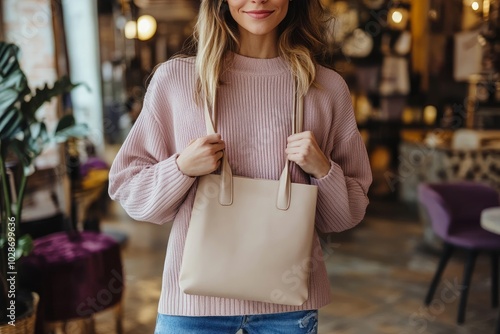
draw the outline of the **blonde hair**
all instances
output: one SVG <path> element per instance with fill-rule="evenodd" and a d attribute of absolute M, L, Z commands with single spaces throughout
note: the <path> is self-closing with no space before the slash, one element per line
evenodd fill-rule
<path fill-rule="evenodd" d="M 289 2 L 289 8 L 286 16 L 278 27 L 279 40 L 278 47 L 279 55 L 289 64 L 291 72 L 297 81 L 299 94 L 304 96 L 314 82 L 316 74 L 316 64 L 325 64 L 328 34 L 332 33 L 328 28 L 329 16 L 319 0 L 294 0 Z M 230 14 L 227 3 L 222 0 L 202 0 L 197 21 L 192 38 L 192 44 L 185 51 L 191 50 L 196 52 L 197 90 L 198 97 L 205 98 L 209 105 L 213 105 L 216 93 L 222 74 L 225 69 L 227 56 L 230 51 L 237 52 L 239 46 L 238 35 L 238 26 Z"/>

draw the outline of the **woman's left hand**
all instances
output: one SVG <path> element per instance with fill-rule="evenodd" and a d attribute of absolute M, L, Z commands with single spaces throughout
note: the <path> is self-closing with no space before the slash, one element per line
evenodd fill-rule
<path fill-rule="evenodd" d="M 303 171 L 318 179 L 327 175 L 330 169 L 330 161 L 324 154 L 319 147 L 313 133 L 310 131 L 306 131 L 289 136 L 287 140 L 287 147 L 285 152 L 287 155 L 288 160 L 292 161 L 299 165 Z"/>

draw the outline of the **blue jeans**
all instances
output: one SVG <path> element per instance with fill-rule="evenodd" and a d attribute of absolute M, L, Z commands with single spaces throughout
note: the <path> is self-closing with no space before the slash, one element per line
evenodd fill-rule
<path fill-rule="evenodd" d="M 317 334 L 318 314 L 318 310 L 303 311 L 271 314 L 267 314 L 240 316 L 203 316 L 199 317 L 185 316 L 175 316 L 160 314 L 158 315 L 154 334 L 236 334 L 240 329 L 246 334 Z"/>

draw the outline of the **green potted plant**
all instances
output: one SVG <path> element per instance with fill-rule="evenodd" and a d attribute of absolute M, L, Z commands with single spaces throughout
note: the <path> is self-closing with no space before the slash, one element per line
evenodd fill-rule
<path fill-rule="evenodd" d="M 50 88 L 47 84 L 42 88 L 31 91 L 26 76 L 20 66 L 18 59 L 19 49 L 16 45 L 0 42 L 0 215 L 1 219 L 0 232 L 0 333 L 16 333 L 15 328 L 19 329 L 19 322 L 23 317 L 22 312 L 34 315 L 33 306 L 29 306 L 30 301 L 18 300 L 23 294 L 18 290 L 17 263 L 21 256 L 29 254 L 32 248 L 32 241 L 29 235 L 19 236 L 20 231 L 19 227 L 23 206 L 23 200 L 29 175 L 34 172 L 34 161 L 49 144 L 62 143 L 72 137 L 83 137 L 89 132 L 86 124 L 76 124 L 73 115 L 65 115 L 60 119 L 54 132 L 49 134 L 44 120 L 37 117 L 36 112 L 44 103 L 75 88 L 79 84 L 74 84 L 66 77 L 59 79 Z M 13 159 L 20 170 L 20 182 L 13 182 L 9 179 L 6 164 Z M 15 309 L 11 306 L 16 298 Z M 17 327 L 12 326 L 15 318 Z M 11 194 L 17 194 L 16 199 Z"/>

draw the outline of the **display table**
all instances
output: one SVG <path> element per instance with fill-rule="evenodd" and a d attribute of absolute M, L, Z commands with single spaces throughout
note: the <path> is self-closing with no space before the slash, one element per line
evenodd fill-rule
<path fill-rule="evenodd" d="M 481 218 L 481 225 L 484 229 L 496 234 L 500 234 L 500 207 L 492 207 L 494 208 L 489 208 L 482 211 Z M 499 312 L 495 333 L 500 334 L 500 314 Z"/>
<path fill-rule="evenodd" d="M 485 229 L 491 232 L 496 234 L 500 234 L 500 207 L 492 207 L 494 208 L 489 208 L 482 211 L 481 218 L 481 226 Z"/>

